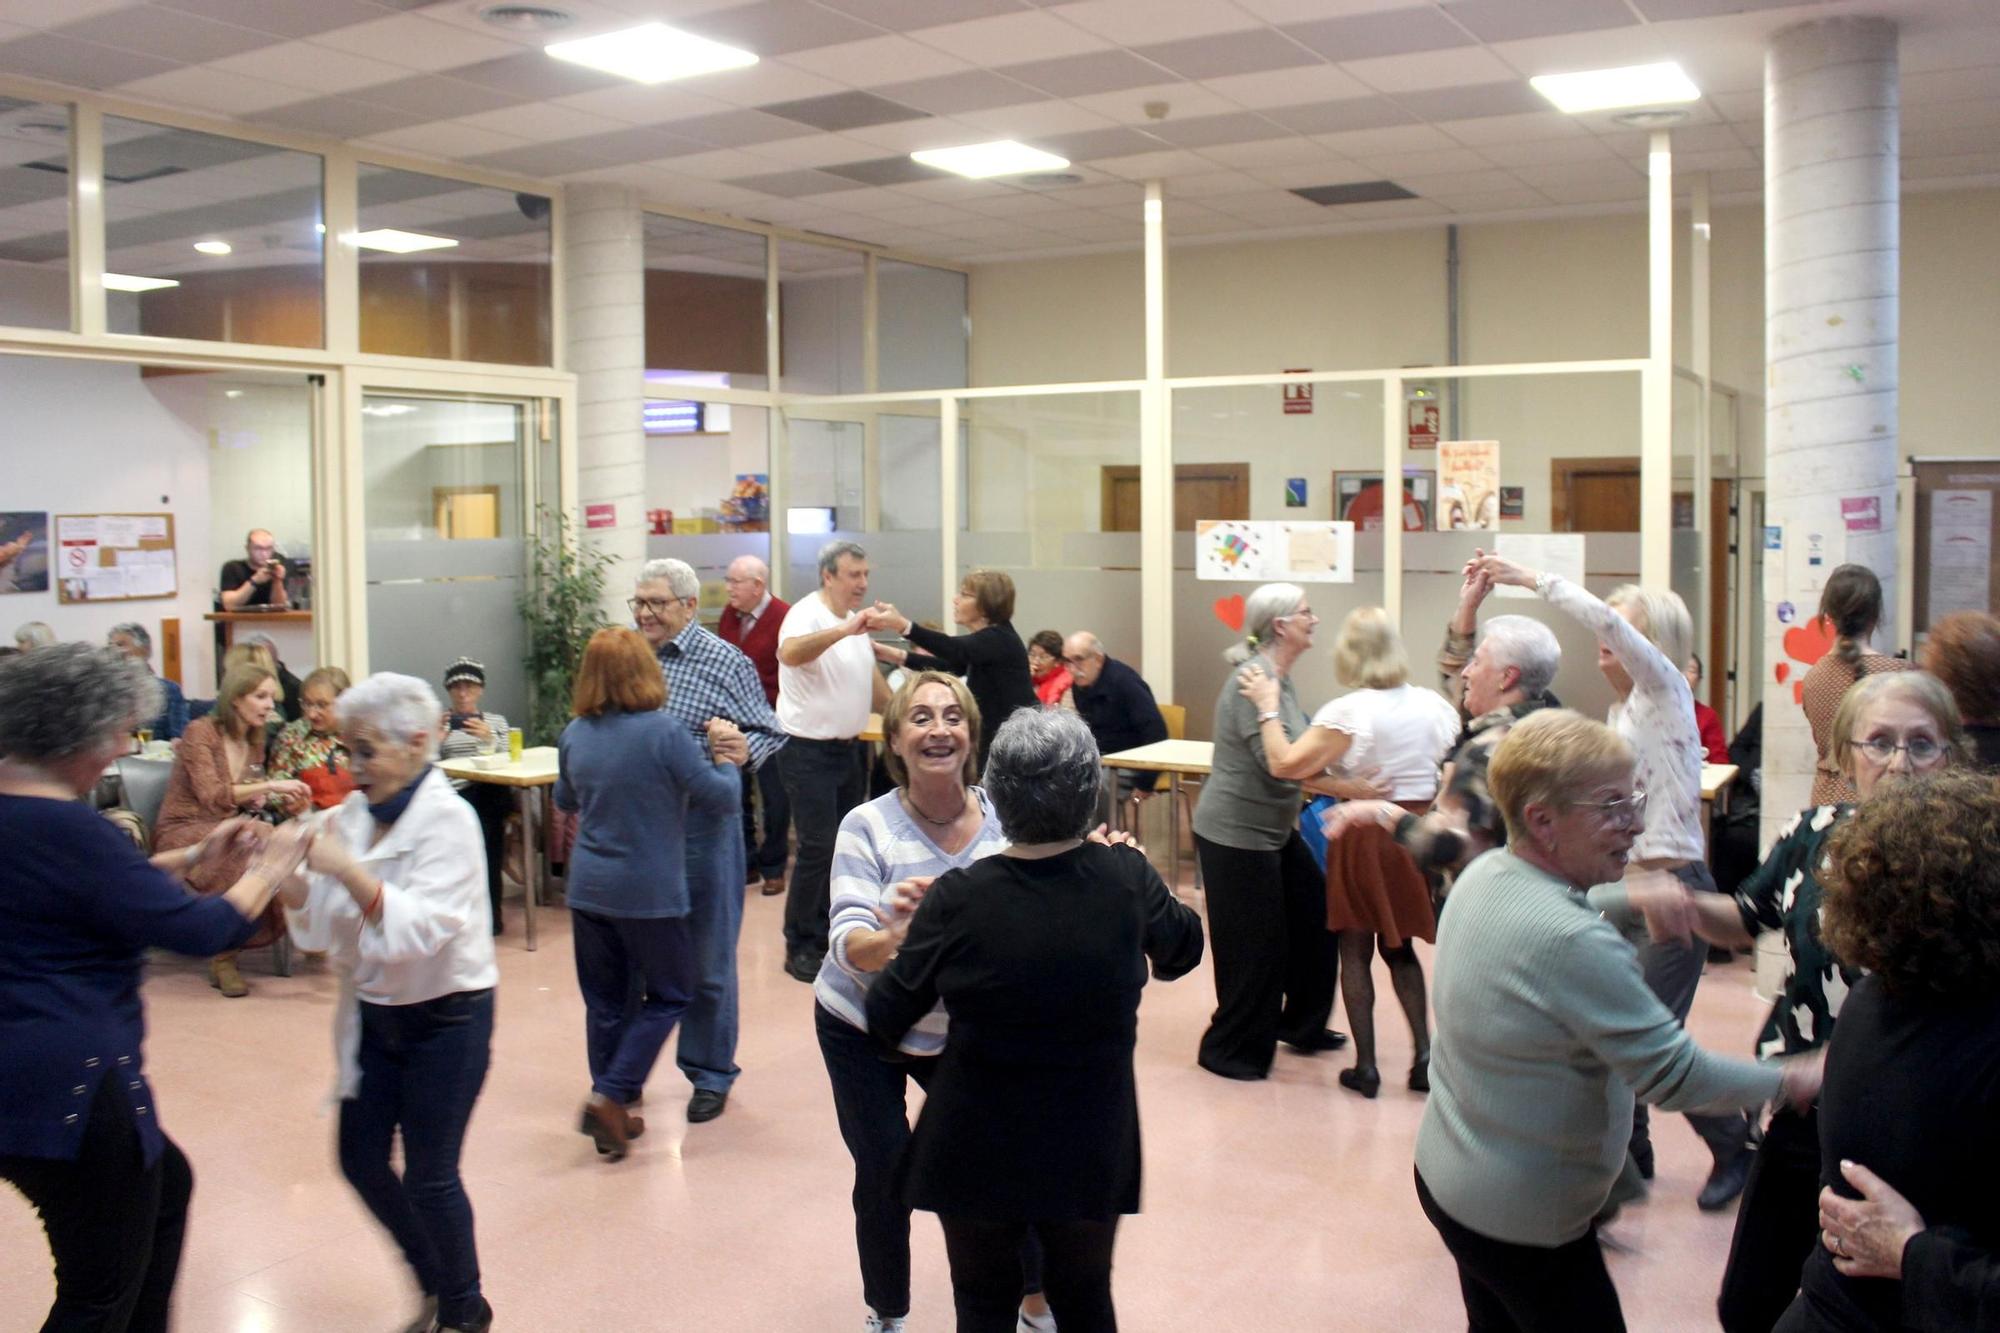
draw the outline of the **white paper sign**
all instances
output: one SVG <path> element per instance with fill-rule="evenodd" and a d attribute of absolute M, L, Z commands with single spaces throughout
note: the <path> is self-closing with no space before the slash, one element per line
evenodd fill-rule
<path fill-rule="evenodd" d="M 1196 524 L 1196 566 L 1198 578 L 1208 580 L 1352 583 L 1354 578 L 1353 522 L 1301 522 L 1202 520 Z"/>
<path fill-rule="evenodd" d="M 1931 493 L 1931 558 L 1928 572 L 1929 615 L 1932 621 L 1957 611 L 1989 611 L 1993 492 L 1986 490 L 1939 490 Z"/>
<path fill-rule="evenodd" d="M 1788 525 L 1784 537 L 1787 572 L 1784 589 L 1795 598 L 1800 592 L 1821 592 L 1832 570 L 1846 560 L 1846 531 L 1837 515 L 1830 515 L 1817 522 L 1801 522 Z"/>
<path fill-rule="evenodd" d="M 95 543 L 97 539 L 98 523 L 95 517 L 68 516 L 58 519 L 58 543 Z"/>
<path fill-rule="evenodd" d="M 129 516 L 107 516 L 98 518 L 98 543 L 102 546 L 117 548 L 136 548 L 140 542 L 140 518 Z"/>
<path fill-rule="evenodd" d="M 167 518 L 163 515 L 141 517 L 138 521 L 140 539 L 164 540 L 167 536 Z"/>
<path fill-rule="evenodd" d="M 1585 575 L 1586 535 L 1571 533 L 1500 533 L 1495 542 L 1495 553 L 1528 569 L 1557 575 L 1581 585 Z M 1503 586 L 1495 588 L 1495 595 L 1512 598 L 1532 598 L 1537 596 L 1532 589 Z"/>

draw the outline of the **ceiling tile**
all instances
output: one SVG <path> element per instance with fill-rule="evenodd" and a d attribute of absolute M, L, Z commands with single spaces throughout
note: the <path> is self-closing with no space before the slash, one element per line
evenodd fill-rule
<path fill-rule="evenodd" d="M 938 77 L 879 86 L 873 91 L 894 101 L 939 115 L 1016 105 L 1033 99 L 1038 91 L 987 70 L 970 70 L 963 74 Z"/>
<path fill-rule="evenodd" d="M 1239 7 L 1271 23 L 1286 24 L 1344 16 L 1407 9 L 1412 0 L 1233 0 Z"/>
<path fill-rule="evenodd" d="M 1972 68 L 1940 69 L 1918 72 L 1903 71 L 1900 78 L 1899 101 L 1906 115 L 1911 107 L 1931 103 L 1992 98 L 2000 94 L 2000 68 L 1983 66 Z"/>
<path fill-rule="evenodd" d="M 1168 199 L 1181 198 L 1211 199 L 1242 195 L 1266 188 L 1252 177 L 1237 171 L 1221 171 L 1174 177 Z"/>
<path fill-rule="evenodd" d="M 1413 122 L 1417 117 L 1397 104 L 1381 97 L 1371 96 L 1294 106 L 1266 108 L 1263 113 L 1270 119 L 1302 133 L 1313 134 L 1376 128 Z"/>
<path fill-rule="evenodd" d="M 1515 71 L 1486 48 L 1473 46 L 1442 51 L 1393 56 L 1346 62 L 1341 68 L 1376 91 L 1395 93 L 1484 84 L 1519 79 Z"/>
<path fill-rule="evenodd" d="M 1756 170 L 1759 166 L 1759 157 L 1749 149 L 1739 147 L 1727 150 L 1683 153 L 1676 149 L 1671 157 L 1675 177 L 1685 174 L 1741 170 Z"/>
<path fill-rule="evenodd" d="M 466 158 L 522 145 L 516 137 L 473 126 L 445 122 L 418 125 L 373 135 L 356 146 L 363 153 L 371 145 L 393 152 L 448 158 Z"/>
<path fill-rule="evenodd" d="M 446 120 L 530 101 L 495 88 L 468 84 L 431 74 L 415 74 L 403 80 L 352 90 L 354 98 L 418 115 L 427 120 Z"/>
<path fill-rule="evenodd" d="M 1472 149 L 1454 148 L 1437 151 L 1389 153 L 1355 156 L 1355 160 L 1363 165 L 1400 179 L 1411 176 L 1438 175 L 1449 173 L 1489 171 L 1493 165 Z"/>
<path fill-rule="evenodd" d="M 570 149 L 606 165 L 652 162 L 707 151 L 710 147 L 658 129 L 634 127 L 615 130 L 562 141 L 558 146 Z"/>
<path fill-rule="evenodd" d="M 1107 93 L 1159 84 L 1164 76 L 1159 67 L 1123 50 L 1106 50 L 1003 66 L 998 72 L 1052 95 L 1062 97 Z"/>
<path fill-rule="evenodd" d="M 1986 100 L 1922 103 L 1912 106 L 1905 102 L 1900 109 L 1900 125 L 1904 134 L 1977 127 L 2000 127 L 2000 71 L 1996 71 L 1996 80 L 1993 93 Z"/>
<path fill-rule="evenodd" d="M 269 46 L 210 62 L 212 71 L 224 76 L 237 74 L 291 84 L 302 92 L 339 93 L 405 80 L 409 74 L 407 68 L 301 41 L 293 41 Z M 534 94 L 521 93 L 513 100 L 521 100 Z"/>
<path fill-rule="evenodd" d="M 1460 146 L 1457 141 L 1431 125 L 1410 124 L 1389 127 L 1315 135 L 1312 141 L 1338 154 L 1349 157 L 1395 153 L 1436 151 Z"/>
<path fill-rule="evenodd" d="M 1285 138 L 1264 141 L 1211 146 L 1201 150 L 1201 156 L 1208 161 L 1239 169 L 1285 165 L 1326 160 L 1331 155 L 1327 147 L 1308 138 L 1293 135 Z"/>
<path fill-rule="evenodd" d="M 1625 0 L 1537 0 L 1533 3 L 1523 3 L 1519 0 L 1439 0 L 1444 12 L 1483 41 L 1493 42 L 1631 25 L 1638 21 Z"/>
<path fill-rule="evenodd" d="M 823 130 L 838 131 L 923 118 L 929 113 L 865 92 L 850 91 L 823 96 L 764 105 L 758 109 L 767 114 Z"/>
<path fill-rule="evenodd" d="M 1645 198 L 1648 193 L 1648 183 L 1636 175 L 1629 180 L 1609 180 L 1569 185 L 1553 184 L 1538 187 L 1542 193 L 1558 204 L 1580 205 L 1634 201 Z"/>
<path fill-rule="evenodd" d="M 776 101 L 795 100 L 845 91 L 845 84 L 777 60 L 765 60 L 754 66 L 707 75 L 691 83 L 690 89 L 717 100 L 740 106 L 754 106 Z"/>
<path fill-rule="evenodd" d="M 626 81 L 614 76 L 553 59 L 538 51 L 520 51 L 515 54 L 452 68 L 447 72 L 454 79 L 495 89 L 515 96 L 518 101 L 551 99 L 623 85 Z"/>
<path fill-rule="evenodd" d="M 1260 28 L 1247 31 L 1136 47 L 1134 52 L 1188 79 L 1220 78 L 1323 63 L 1315 54 L 1269 28 Z"/>
<path fill-rule="evenodd" d="M 831 79 L 859 87 L 870 87 L 888 70 L 905 79 L 955 74 L 968 68 L 967 62 L 901 35 L 882 35 L 866 40 L 796 52 L 786 58 L 785 63 Z"/>
<path fill-rule="evenodd" d="M 931 26 L 1017 12 L 1020 6 L 1013 0 L 821 0 L 823 6 L 877 26 L 900 32 Z"/>
<path fill-rule="evenodd" d="M 156 0 L 161 6 L 290 38 L 301 38 L 382 18 L 381 8 L 358 0 Z"/>
<path fill-rule="evenodd" d="M 1044 101 L 1016 107 L 996 108 L 992 110 L 960 113 L 954 120 L 1000 137 L 1020 140 L 1108 127 L 1116 123 L 1113 119 L 1081 105 L 1064 101 Z"/>
<path fill-rule="evenodd" d="M 992 133 L 952 121 L 926 117 L 920 120 L 856 128 L 847 132 L 848 137 L 868 145 L 871 153 L 878 156 L 885 152 L 906 154 L 921 149 L 953 146 L 992 141 Z"/>
<path fill-rule="evenodd" d="M 403 14 L 321 33 L 312 40 L 321 45 L 419 70 L 439 70 L 496 59 L 521 52 L 520 45 L 503 38 L 439 22 L 419 14 Z"/>
<path fill-rule="evenodd" d="M 539 177 L 561 176 L 572 172 L 588 170 L 601 164 L 590 156 L 578 152 L 565 144 L 531 144 L 487 154 L 471 159 L 471 164 L 489 169 Z"/>
<path fill-rule="evenodd" d="M 1065 6 L 1060 13 L 1065 20 L 1126 46 L 1212 35 L 1256 27 L 1260 21 L 1245 11 L 1209 0 L 1087 0 Z"/>
<path fill-rule="evenodd" d="M 622 82 L 619 86 L 564 96 L 553 100 L 554 104 L 629 124 L 648 125 L 735 109 L 728 104 L 707 96 L 692 93 L 674 84 L 650 86 Z"/>
<path fill-rule="evenodd" d="M 1525 113 L 1546 109 L 1548 104 L 1522 81 L 1400 93 L 1394 98 L 1400 105 L 1423 119 L 1434 122 L 1449 120 Z"/>
<path fill-rule="evenodd" d="M 816 133 L 804 136 L 756 144 L 753 149 L 756 156 L 790 166 L 803 167 L 821 167 L 833 163 L 861 160 L 867 156 L 870 145 L 840 135 Z"/>
<path fill-rule="evenodd" d="M 0 44 L 0 71 L 93 89 L 105 89 L 174 70 L 173 61 L 48 33 L 37 34 Z"/>
<path fill-rule="evenodd" d="M 1475 40 L 1432 6 L 1362 14 L 1284 25 L 1283 31 L 1331 60 L 1341 62 L 1469 45 Z"/>
<path fill-rule="evenodd" d="M 1308 202 L 1324 207 L 1341 207 L 1408 199 L 1412 192 L 1387 179 L 1301 187 L 1293 191 Z"/>
<path fill-rule="evenodd" d="M 1984 152 L 1971 154 L 1919 158 L 1905 161 L 1902 172 L 1903 178 L 1911 181 L 1968 177 L 2000 176 L 2000 152 Z"/>
<path fill-rule="evenodd" d="M 619 123 L 545 102 L 498 109 L 458 118 L 460 122 L 510 135 L 530 143 L 550 143 L 625 128 Z"/>
<path fill-rule="evenodd" d="M 740 109 L 667 122 L 661 127 L 680 137 L 721 148 L 739 148 L 796 137 L 800 130 L 797 122 L 752 109 Z"/>
<path fill-rule="evenodd" d="M 1117 127 L 1046 137 L 1036 144 L 1076 162 L 1159 150 L 1164 146 L 1163 141 L 1151 135 L 1127 127 Z"/>
<path fill-rule="evenodd" d="M 1102 115 L 1117 123 L 1141 125 L 1153 123 L 1156 118 L 1145 109 L 1152 103 L 1165 103 L 1168 116 L 1177 118 L 1234 113 L 1242 109 L 1239 104 L 1198 83 L 1173 82 L 1150 85 L 1114 93 L 1088 95 L 1071 99 L 1071 104 Z"/>
<path fill-rule="evenodd" d="M 426 118 L 393 109 L 340 97 L 322 97 L 270 109 L 259 114 L 259 121 L 266 124 L 340 139 L 359 138 L 421 122 Z"/>
<path fill-rule="evenodd" d="M 1708 100 L 1713 103 L 1721 114 L 1732 121 L 1751 120 L 1761 122 L 1763 111 L 1763 96 L 1761 92 L 1745 92 L 1741 93 L 1717 93 L 1708 95 Z"/>
<path fill-rule="evenodd" d="M 1593 136 L 1581 135 L 1568 138 L 1514 143 L 1498 143 L 1485 146 L 1479 151 L 1487 160 L 1497 166 L 1511 168 L 1579 162 L 1602 161 L 1615 155 Z"/>
<path fill-rule="evenodd" d="M 1251 169 L 1245 173 L 1266 185 L 1286 190 L 1332 184 L 1379 179 L 1380 173 L 1355 163 L 1330 158 L 1321 162 Z"/>
<path fill-rule="evenodd" d="M 1111 43 L 1043 11 L 1024 11 L 921 29 L 915 33 L 917 39 L 977 65 L 991 67 L 1106 49 Z"/>
<path fill-rule="evenodd" d="M 1644 181 L 1643 175 L 1622 159 L 1613 157 L 1594 161 L 1519 166 L 1512 169 L 1511 174 L 1525 184 L 1545 192 L 1554 187 L 1566 187 L 1614 182 Z"/>
<path fill-rule="evenodd" d="M 676 21 L 677 27 L 769 57 L 872 38 L 880 34 L 874 27 L 801 0 L 765 0 L 759 3 L 689 16 Z"/>
<path fill-rule="evenodd" d="M 1440 119 L 1433 122 L 1442 130 L 1459 142 L 1475 147 L 1491 144 L 1581 137 L 1586 133 L 1573 117 L 1551 110 L 1471 119 Z"/>
<path fill-rule="evenodd" d="M 1367 86 L 1335 66 L 1328 64 L 1311 64 L 1286 69 L 1208 79 L 1203 81 L 1205 87 L 1247 108 L 1253 109 L 1366 96 L 1371 92 Z"/>
<path fill-rule="evenodd" d="M 58 34 L 161 57 L 187 64 L 196 64 L 274 44 L 269 34 L 188 14 L 141 5 L 63 25 L 53 30 Z"/>
<path fill-rule="evenodd" d="M 10 25 L 33 29 L 47 29 L 87 17 L 129 6 L 135 0 L 8 0 L 5 9 Z"/>
<path fill-rule="evenodd" d="M 1254 112 L 1237 112 L 1218 116 L 1165 120 L 1151 127 L 1154 135 L 1176 146 L 1192 148 L 1292 137 L 1295 132 Z"/>
<path fill-rule="evenodd" d="M 859 183 L 824 172 L 809 169 L 766 174 L 742 178 L 727 182 L 738 187 L 784 198 L 793 198 L 861 188 Z"/>
<path fill-rule="evenodd" d="M 720 149 L 705 153 L 676 157 L 664 165 L 666 169 L 678 175 L 708 180 L 722 181 L 771 173 L 772 162 L 741 149 Z"/>
<path fill-rule="evenodd" d="M 141 100 L 154 100 L 181 107 L 233 116 L 247 115 L 299 100 L 297 87 L 241 76 L 221 80 L 201 68 L 187 67 L 120 85 L 119 94 Z"/>
<path fill-rule="evenodd" d="M 865 185 L 882 186 L 936 179 L 946 174 L 936 169 L 925 166 L 904 155 L 827 166 L 819 169 Z"/>
<path fill-rule="evenodd" d="M 1453 212 L 1458 214 L 1515 212 L 1551 208 L 1551 200 L 1537 191 L 1529 189 L 1515 189 L 1452 196 L 1444 201 Z"/>
<path fill-rule="evenodd" d="M 1129 180 L 1142 181 L 1185 173 L 1200 173 L 1212 171 L 1212 164 L 1196 153 L 1182 149 L 1164 149 L 1156 151 L 1094 161 L 1093 165 L 1098 169 Z"/>

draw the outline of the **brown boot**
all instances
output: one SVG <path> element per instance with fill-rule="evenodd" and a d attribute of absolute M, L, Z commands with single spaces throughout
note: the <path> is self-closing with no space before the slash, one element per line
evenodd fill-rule
<path fill-rule="evenodd" d="M 611 1161 L 618 1161 L 626 1156 L 631 1135 L 630 1122 L 632 1118 L 620 1104 L 594 1091 L 587 1099 L 580 1113 L 579 1132 L 593 1139 L 598 1153 Z M 643 1121 L 639 1126 L 643 1133 Z"/>
<path fill-rule="evenodd" d="M 225 998 L 241 998 L 247 996 L 249 989 L 238 968 L 234 954 L 219 956 L 211 960 L 211 985 L 217 988 Z"/>

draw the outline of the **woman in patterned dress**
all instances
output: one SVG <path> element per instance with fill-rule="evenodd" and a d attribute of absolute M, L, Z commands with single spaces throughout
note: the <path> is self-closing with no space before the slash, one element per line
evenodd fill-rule
<path fill-rule="evenodd" d="M 312 808 L 322 810 L 337 807 L 355 787 L 351 761 L 339 736 L 335 714 L 335 702 L 352 684 L 346 672 L 338 667 L 324 667 L 310 673 L 301 686 L 302 718 L 283 727 L 274 743 L 270 768 L 275 778 L 300 780 L 309 788 Z"/>

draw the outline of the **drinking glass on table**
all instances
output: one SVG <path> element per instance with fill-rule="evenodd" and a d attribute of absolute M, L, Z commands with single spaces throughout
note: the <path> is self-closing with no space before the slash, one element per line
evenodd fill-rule
<path fill-rule="evenodd" d="M 508 751 L 510 762 L 517 763 L 521 762 L 524 754 L 525 738 L 524 729 L 517 727 L 509 728 L 508 745 Z"/>

